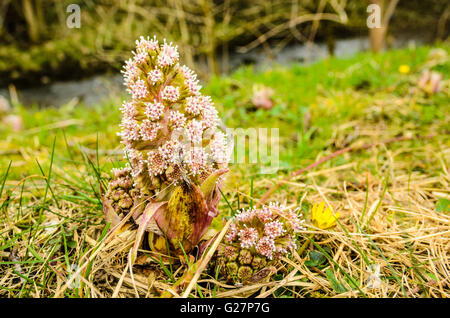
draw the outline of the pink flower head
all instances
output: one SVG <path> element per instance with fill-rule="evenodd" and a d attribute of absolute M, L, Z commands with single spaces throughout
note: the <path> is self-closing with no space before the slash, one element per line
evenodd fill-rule
<path fill-rule="evenodd" d="M 121 111 L 125 119 L 126 118 L 128 120 L 133 119 L 136 114 L 136 107 L 134 103 L 132 102 L 123 102 L 121 109 Z"/>
<path fill-rule="evenodd" d="M 273 260 L 273 254 L 275 251 L 275 243 L 272 237 L 265 236 L 259 240 L 256 245 L 256 248 L 257 252 L 271 260 L 272 258 Z"/>
<path fill-rule="evenodd" d="M 265 206 L 263 206 L 258 212 L 257 216 L 263 223 L 271 221 L 273 219 L 273 215 L 271 210 L 269 207 Z"/>
<path fill-rule="evenodd" d="M 131 172 L 131 168 L 129 167 L 125 167 L 121 168 L 112 168 L 112 172 L 115 179 L 116 178 L 122 177 L 127 175 Z"/>
<path fill-rule="evenodd" d="M 199 95 L 201 87 L 198 80 L 197 79 L 197 75 L 190 69 L 186 66 L 182 66 L 181 68 L 181 72 L 183 76 L 185 79 L 185 84 L 189 91 L 192 95 Z"/>
<path fill-rule="evenodd" d="M 193 175 L 197 175 L 201 174 L 206 167 L 207 163 L 207 155 L 203 149 L 204 148 L 198 147 L 193 147 L 189 153 L 188 154 L 187 162 Z"/>
<path fill-rule="evenodd" d="M 154 69 L 148 73 L 148 78 L 150 82 L 154 85 L 162 80 L 163 74 L 159 69 Z"/>
<path fill-rule="evenodd" d="M 181 149 L 182 151 L 181 144 L 176 140 L 170 140 L 163 145 L 159 147 L 159 151 L 165 160 L 172 163 L 178 163 L 179 160 L 178 155 L 180 151 Z"/>
<path fill-rule="evenodd" d="M 140 79 L 139 79 L 132 85 L 131 92 L 133 99 L 145 99 L 148 95 L 149 93 L 147 85 L 145 81 Z"/>
<path fill-rule="evenodd" d="M 148 62 L 148 57 L 149 59 L 148 53 L 144 51 L 139 51 L 141 52 L 135 53 L 133 51 L 134 56 L 134 60 L 136 64 L 136 65 L 140 65 L 145 64 Z"/>
<path fill-rule="evenodd" d="M 216 162 L 220 164 L 227 164 L 229 160 L 230 154 L 228 148 L 227 150 L 227 145 L 224 134 L 219 131 L 214 134 L 214 138 L 212 139 L 210 143 L 211 153 L 212 159 Z"/>
<path fill-rule="evenodd" d="M 164 159 L 162 154 L 157 150 L 153 151 L 148 154 L 148 160 L 147 162 L 149 174 L 151 176 L 156 176 L 162 174 L 166 168 L 166 162 Z"/>
<path fill-rule="evenodd" d="M 143 140 L 150 141 L 156 139 L 158 132 L 161 127 L 160 123 L 155 123 L 148 120 L 144 120 L 140 128 L 140 133 Z"/>
<path fill-rule="evenodd" d="M 126 158 L 130 161 L 132 170 L 131 173 L 133 177 L 137 176 L 143 171 L 144 167 L 144 162 L 143 157 L 141 153 L 132 149 L 125 149 L 125 154 Z"/>
<path fill-rule="evenodd" d="M 191 69 L 185 65 L 183 65 L 180 69 L 180 70 L 182 74 L 186 81 L 187 80 L 195 80 L 197 79 L 197 75 Z"/>
<path fill-rule="evenodd" d="M 247 223 L 251 222 L 255 216 L 256 214 L 256 210 L 253 210 L 249 209 L 247 210 L 241 210 L 236 216 L 236 220 L 240 222 Z"/>
<path fill-rule="evenodd" d="M 267 236 L 275 239 L 276 238 L 284 234 L 287 231 L 283 228 L 283 224 L 280 221 L 276 220 L 275 221 L 269 222 L 265 224 L 264 228 L 264 232 Z"/>
<path fill-rule="evenodd" d="M 168 118 L 170 125 L 172 125 L 173 128 L 180 128 L 184 127 L 186 120 L 185 116 L 183 114 L 176 110 L 171 110 L 169 113 Z"/>
<path fill-rule="evenodd" d="M 239 231 L 238 235 L 240 240 L 241 244 L 240 244 L 242 248 L 249 248 L 255 245 L 259 237 L 258 236 L 258 232 L 255 228 L 249 227 L 251 228 L 245 228 Z"/>
<path fill-rule="evenodd" d="M 156 102 L 151 103 L 147 102 L 148 103 L 145 103 L 146 108 L 145 109 L 145 115 L 150 119 L 153 121 L 160 119 L 164 111 L 164 106 L 162 103 Z"/>
<path fill-rule="evenodd" d="M 194 96 L 192 97 L 188 97 L 186 100 L 186 104 L 185 108 L 187 112 L 195 116 L 199 114 L 203 109 L 203 101 L 201 97 Z"/>
<path fill-rule="evenodd" d="M 219 120 L 218 113 L 214 106 L 204 104 L 203 109 L 202 117 L 203 121 L 203 127 L 206 129 L 214 127 L 219 124 Z"/>
<path fill-rule="evenodd" d="M 254 247 L 259 255 L 272 261 L 274 257 L 279 258 L 287 254 L 296 248 L 296 242 L 295 231 L 289 222 L 302 222 L 296 214 L 292 210 L 286 211 L 283 206 L 277 203 L 273 203 L 268 206 L 264 206 L 259 209 L 250 209 L 238 211 L 231 226 L 232 230 L 228 232 L 227 243 L 234 243 L 237 235 L 239 238 L 238 243 L 240 243 L 242 248 L 247 248 Z"/>
<path fill-rule="evenodd" d="M 124 71 L 122 71 L 124 74 L 124 84 L 129 88 L 131 88 L 133 83 L 138 77 L 140 72 L 137 66 L 135 61 L 132 59 L 130 59 L 125 62 Z"/>
<path fill-rule="evenodd" d="M 286 249 L 289 251 L 295 250 L 297 247 L 295 238 L 290 235 L 288 237 L 288 241 L 286 245 Z"/>
<path fill-rule="evenodd" d="M 238 235 L 238 232 L 237 227 L 235 223 L 231 223 L 225 236 L 225 240 L 229 242 L 230 243 L 236 239 Z"/>
<path fill-rule="evenodd" d="M 290 210 L 286 212 L 286 219 L 288 223 L 293 229 L 295 231 L 300 231 L 305 229 L 303 225 L 303 224 L 305 220 L 300 220 L 299 216 L 298 215 L 295 211 Z"/>
<path fill-rule="evenodd" d="M 162 90 L 161 95 L 162 99 L 165 100 L 172 102 L 176 102 L 179 98 L 180 95 L 179 88 L 175 86 L 167 86 Z"/>
<path fill-rule="evenodd" d="M 162 46 L 161 51 L 159 55 L 157 60 L 160 67 L 164 67 L 173 65 L 174 64 L 178 61 L 179 57 L 179 52 L 178 54 L 177 46 L 173 46 L 172 43 L 168 44 L 164 39 L 164 43 Z"/>
<path fill-rule="evenodd" d="M 149 52 L 157 50 L 159 46 L 158 43 L 158 41 L 155 36 L 153 39 L 148 38 L 150 37 L 144 38 L 142 35 L 139 40 L 136 40 L 136 51 L 139 52 Z"/>
<path fill-rule="evenodd" d="M 262 222 L 268 222 L 272 221 L 274 216 L 273 217 L 272 211 L 268 206 L 264 206 L 259 210 L 258 217 L 261 221 Z"/>
<path fill-rule="evenodd" d="M 269 208 L 271 209 L 274 214 L 278 214 L 282 213 L 283 209 L 284 211 L 286 207 L 283 205 L 277 202 L 270 202 L 269 204 Z"/>
<path fill-rule="evenodd" d="M 139 140 L 140 136 L 140 127 L 139 123 L 135 120 L 124 117 L 120 125 L 122 129 L 120 135 L 124 140 L 131 141 L 135 141 Z"/>
<path fill-rule="evenodd" d="M 185 83 L 189 91 L 192 95 L 199 95 L 200 93 L 201 85 L 198 84 L 198 80 L 186 80 L 186 82 Z"/>
<path fill-rule="evenodd" d="M 200 144 L 202 141 L 203 128 L 202 127 L 202 122 L 194 119 L 186 126 L 186 132 L 188 140 L 192 141 L 195 144 Z"/>
<path fill-rule="evenodd" d="M 288 253 L 288 251 L 283 245 L 279 245 L 277 246 L 276 244 L 274 252 L 274 256 L 277 258 L 281 258 L 282 255 Z"/>

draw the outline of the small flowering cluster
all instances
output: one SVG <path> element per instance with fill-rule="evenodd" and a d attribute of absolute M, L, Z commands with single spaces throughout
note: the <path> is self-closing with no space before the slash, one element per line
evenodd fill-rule
<path fill-rule="evenodd" d="M 194 182 L 200 183 L 202 178 L 227 165 L 230 155 L 230 148 L 223 133 L 218 130 L 219 118 L 210 96 L 201 95 L 199 82 L 195 73 L 186 66 L 180 66 L 178 48 L 165 40 L 160 44 L 156 38 L 141 37 L 136 43 L 136 50 L 124 66 L 124 81 L 132 100 L 124 102 L 121 109 L 123 114 L 120 133 L 133 178 L 147 189 L 156 190 L 164 184 L 175 184 L 188 174 Z"/>
<path fill-rule="evenodd" d="M 259 209 L 251 209 L 239 211 L 225 236 L 226 243 L 255 252 L 265 257 L 270 260 L 281 257 L 283 255 L 288 254 L 291 250 L 296 248 L 296 242 L 295 233 L 304 229 L 302 223 L 305 221 L 300 219 L 299 215 L 294 210 L 288 210 L 283 206 L 276 203 L 272 203 Z"/>
<path fill-rule="evenodd" d="M 113 208 L 119 213 L 128 213 L 132 207 L 134 202 L 134 198 L 139 197 L 139 191 L 133 187 L 133 184 L 131 176 L 131 169 L 128 167 L 124 168 L 115 168 L 112 170 L 113 174 L 113 178 L 109 184 L 107 189 L 106 198 L 108 198 L 111 203 Z"/>

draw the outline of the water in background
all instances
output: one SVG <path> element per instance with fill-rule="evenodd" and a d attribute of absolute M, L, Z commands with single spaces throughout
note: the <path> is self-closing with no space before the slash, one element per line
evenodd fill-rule
<path fill-rule="evenodd" d="M 81 102 L 88 106 L 100 103 L 103 99 L 119 96 L 125 92 L 121 73 L 116 75 L 100 75 L 82 80 L 60 82 L 56 82 L 43 86 L 19 90 L 17 93 L 20 103 L 24 105 L 55 106 L 59 106 L 71 102 Z M 287 65 L 294 63 L 308 64 L 329 57 L 329 53 L 326 44 L 313 44 L 297 44 L 288 46 L 277 52 L 271 57 L 263 49 L 256 49 L 246 53 L 234 53 L 229 55 L 228 66 L 229 70 L 234 70 L 245 64 L 253 64 L 256 69 L 263 69 L 274 64 Z M 336 40 L 334 55 L 337 57 L 350 57 L 355 54 L 369 49 L 369 42 L 368 38 L 355 38 L 351 39 Z M 419 39 L 396 39 L 392 48 L 397 48 L 408 45 L 412 46 L 423 42 Z M 8 99 L 10 98 L 8 88 L 0 89 L 0 94 Z"/>

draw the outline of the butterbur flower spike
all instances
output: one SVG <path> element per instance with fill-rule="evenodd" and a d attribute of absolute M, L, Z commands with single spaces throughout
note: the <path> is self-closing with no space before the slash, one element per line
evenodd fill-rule
<path fill-rule="evenodd" d="M 219 247 L 218 251 L 210 265 L 213 273 L 218 269 L 222 279 L 236 283 L 255 283 L 267 279 L 277 271 L 275 266 L 280 258 L 284 256 L 288 256 L 292 251 L 296 249 L 296 235 L 302 230 L 304 230 L 303 223 L 304 221 L 296 212 L 276 203 L 272 203 L 259 209 L 251 209 L 238 211 L 225 236 L 224 240 Z"/>
<path fill-rule="evenodd" d="M 159 242 L 167 237 L 174 252 L 180 252 L 180 244 L 187 253 L 197 244 L 218 212 L 219 190 L 222 176 L 226 173 L 232 145 L 228 143 L 224 133 L 218 129 L 220 119 L 210 97 L 200 94 L 200 86 L 195 73 L 187 67 L 179 64 L 179 54 L 176 46 L 166 41 L 141 37 L 136 43 L 136 50 L 124 66 L 124 81 L 131 99 L 123 103 L 119 136 L 121 137 L 128 163 L 126 168 L 114 172 L 114 177 L 103 196 L 105 218 L 115 223 L 126 215 L 132 214 L 131 220 L 139 225 L 136 241 L 131 256 L 134 261 L 144 233 L 149 232 L 150 247 L 156 248 L 162 246 Z"/>

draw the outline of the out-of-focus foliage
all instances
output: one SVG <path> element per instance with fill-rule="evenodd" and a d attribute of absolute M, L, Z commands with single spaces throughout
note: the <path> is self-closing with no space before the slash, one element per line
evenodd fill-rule
<path fill-rule="evenodd" d="M 179 44 L 186 57 L 185 63 L 192 67 L 197 59 L 205 60 L 211 73 L 218 70 L 217 54 L 239 48 L 244 51 L 271 41 L 279 45 L 285 45 L 291 42 L 318 39 L 333 42 L 334 37 L 367 34 L 366 20 L 368 0 L 330 0 L 316 1 L 308 0 L 274 1 L 256 0 L 226 0 L 222 1 L 202 0 L 181 1 L 173 0 L 130 1 L 104 0 L 77 1 L 73 0 L 3 0 L 0 5 L 0 87 L 9 83 L 38 84 L 54 79 L 85 77 L 91 74 L 108 70 L 118 70 L 134 44 L 134 40 L 141 35 L 154 35 L 167 38 Z M 445 1 L 431 0 L 425 3 L 420 1 L 401 1 L 392 20 L 391 29 L 406 32 L 417 30 L 426 30 L 441 38 L 448 34 L 446 23 L 449 8 Z M 81 11 L 81 28 L 67 28 L 66 21 L 70 14 L 67 10 L 68 4 L 79 4 Z"/>

